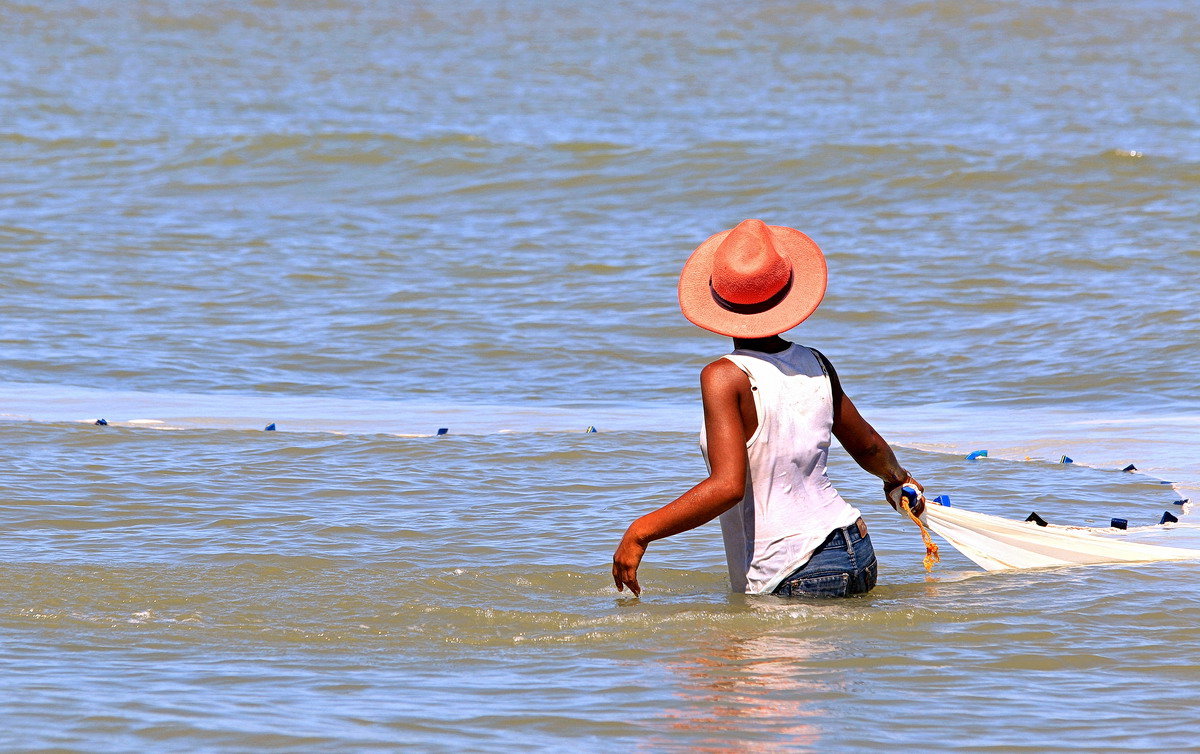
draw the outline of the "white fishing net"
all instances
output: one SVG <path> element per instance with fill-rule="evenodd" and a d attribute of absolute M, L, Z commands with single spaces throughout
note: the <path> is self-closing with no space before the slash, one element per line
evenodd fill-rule
<path fill-rule="evenodd" d="M 921 519 L 931 530 L 965 556 L 988 571 L 1121 562 L 1145 562 L 1200 559 L 1200 550 L 1137 543 L 1102 535 L 1090 528 L 1050 525 L 1042 526 L 1030 521 L 1018 521 L 941 505 L 929 500 Z"/>

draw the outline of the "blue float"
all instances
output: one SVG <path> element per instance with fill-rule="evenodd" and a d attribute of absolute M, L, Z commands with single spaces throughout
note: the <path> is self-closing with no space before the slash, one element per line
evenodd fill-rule
<path fill-rule="evenodd" d="M 1048 523 L 1043 519 L 1035 512 L 1031 512 L 1025 520 L 1027 522 L 1034 522 L 1037 526 L 1044 527 L 1048 526 Z"/>
<path fill-rule="evenodd" d="M 1178 522 L 1178 518 L 1169 511 L 1164 511 L 1163 515 L 1158 523 L 1161 525 L 1168 523 L 1174 523 Z"/>
<path fill-rule="evenodd" d="M 264 429 L 264 431 L 276 431 L 276 424 L 274 423 L 269 423 Z"/>
<path fill-rule="evenodd" d="M 1064 454 L 1060 459 L 1059 463 L 1064 464 L 1074 464 L 1074 460 Z"/>
<path fill-rule="evenodd" d="M 448 434 L 448 428 L 440 428 L 436 431 L 437 436 L 443 436 Z"/>
<path fill-rule="evenodd" d="M 975 460 L 979 458 L 988 457 L 988 450 L 977 450 L 970 453 L 966 456 L 966 460 Z"/>
<path fill-rule="evenodd" d="M 597 429 L 593 426 L 588 426 L 586 430 L 585 429 L 585 433 L 597 433 Z"/>
<path fill-rule="evenodd" d="M 935 502 L 945 507 L 952 507 L 951 500 L 949 495 L 940 495 L 934 498 L 934 502 Z"/>
<path fill-rule="evenodd" d="M 1131 473 L 1137 471 L 1137 467 L 1133 464 L 1130 464 L 1120 470 L 1124 472 Z"/>
<path fill-rule="evenodd" d="M 1124 530 L 1127 529 L 1128 523 L 1127 519 L 1119 518 L 1112 518 L 1110 522 L 1110 527 L 1112 528 Z"/>
<path fill-rule="evenodd" d="M 105 419 L 102 418 L 95 420 L 94 425 L 97 426 L 108 426 L 108 422 Z"/>

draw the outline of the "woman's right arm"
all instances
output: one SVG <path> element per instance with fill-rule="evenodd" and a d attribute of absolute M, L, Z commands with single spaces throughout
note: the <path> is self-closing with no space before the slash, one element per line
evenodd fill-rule
<path fill-rule="evenodd" d="M 748 463 L 745 432 L 742 422 L 741 401 L 750 399 L 750 384 L 745 374 L 730 361 L 723 359 L 706 366 L 700 375 L 710 470 L 710 475 L 672 502 L 635 520 L 627 529 L 614 555 L 612 572 L 615 584 L 620 592 L 627 585 L 636 596 L 642 590 L 637 579 L 637 570 L 649 542 L 688 530 L 704 524 L 735 505 L 744 496 Z"/>

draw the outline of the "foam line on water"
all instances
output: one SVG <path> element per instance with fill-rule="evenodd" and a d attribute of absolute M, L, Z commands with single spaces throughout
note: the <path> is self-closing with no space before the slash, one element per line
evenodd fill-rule
<path fill-rule="evenodd" d="M 1 383 L 0 388 L 0 419 L 90 423 L 105 417 L 110 425 L 160 429 L 215 428 L 259 431 L 274 422 L 279 431 L 431 436 L 444 426 L 450 435 L 541 432 L 584 432 L 593 425 L 599 432 L 656 431 L 696 433 L 700 425 L 699 401 L 685 405 L 584 402 L 573 405 L 504 404 L 457 404 L 450 401 L 408 400 L 372 400 L 310 396 L 141 392 L 31 383 Z M 1052 463 L 1067 454 L 1079 465 L 1117 471 L 1133 462 L 1141 474 L 1169 481 L 1181 498 L 1200 498 L 1200 466 L 1194 450 L 1200 442 L 1200 413 L 1102 415 L 1086 410 L 1001 408 L 943 405 L 896 408 L 862 407 L 864 414 L 892 443 L 924 451 L 964 455 L 984 447 L 993 459 Z"/>
<path fill-rule="evenodd" d="M 436 435 L 440 428 L 447 428 L 449 435 L 542 432 L 585 432 L 593 426 L 600 432 L 625 431 L 695 431 L 699 424 L 698 409 L 663 406 L 596 403 L 574 406 L 523 404 L 462 404 L 423 400 L 373 400 L 304 396 L 141 392 L 104 390 L 84 387 L 23 383 L 0 383 L 0 420 L 94 423 L 104 417 L 109 426 L 165 429 L 216 428 L 260 431 L 274 423 L 280 432 L 325 432 L 349 434 L 390 434 L 415 437 Z"/>
<path fill-rule="evenodd" d="M 1200 498 L 1200 465 L 1194 452 L 1200 437 L 1200 415 L 1187 413 L 1118 415 L 1076 410 L 1060 410 L 935 406 L 912 410 L 871 411 L 874 423 L 889 440 L 898 445 L 924 451 L 964 456 L 978 449 L 988 449 L 988 458 L 970 462 L 987 463 L 989 459 L 1023 462 L 1058 464 L 1064 454 L 1074 460 L 1072 465 L 1118 472 L 1133 463 L 1138 474 L 1168 483 L 1180 500 Z M 1189 513 L 1192 505 L 1185 505 L 1182 512 Z"/>

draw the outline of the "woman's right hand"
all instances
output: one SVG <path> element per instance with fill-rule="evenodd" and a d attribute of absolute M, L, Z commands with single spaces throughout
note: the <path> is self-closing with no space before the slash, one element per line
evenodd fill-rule
<path fill-rule="evenodd" d="M 646 549 L 646 544 L 639 541 L 627 530 L 613 557 L 612 573 L 617 590 L 622 592 L 627 585 L 635 596 L 640 595 L 641 588 L 637 580 L 637 571 Z"/>

